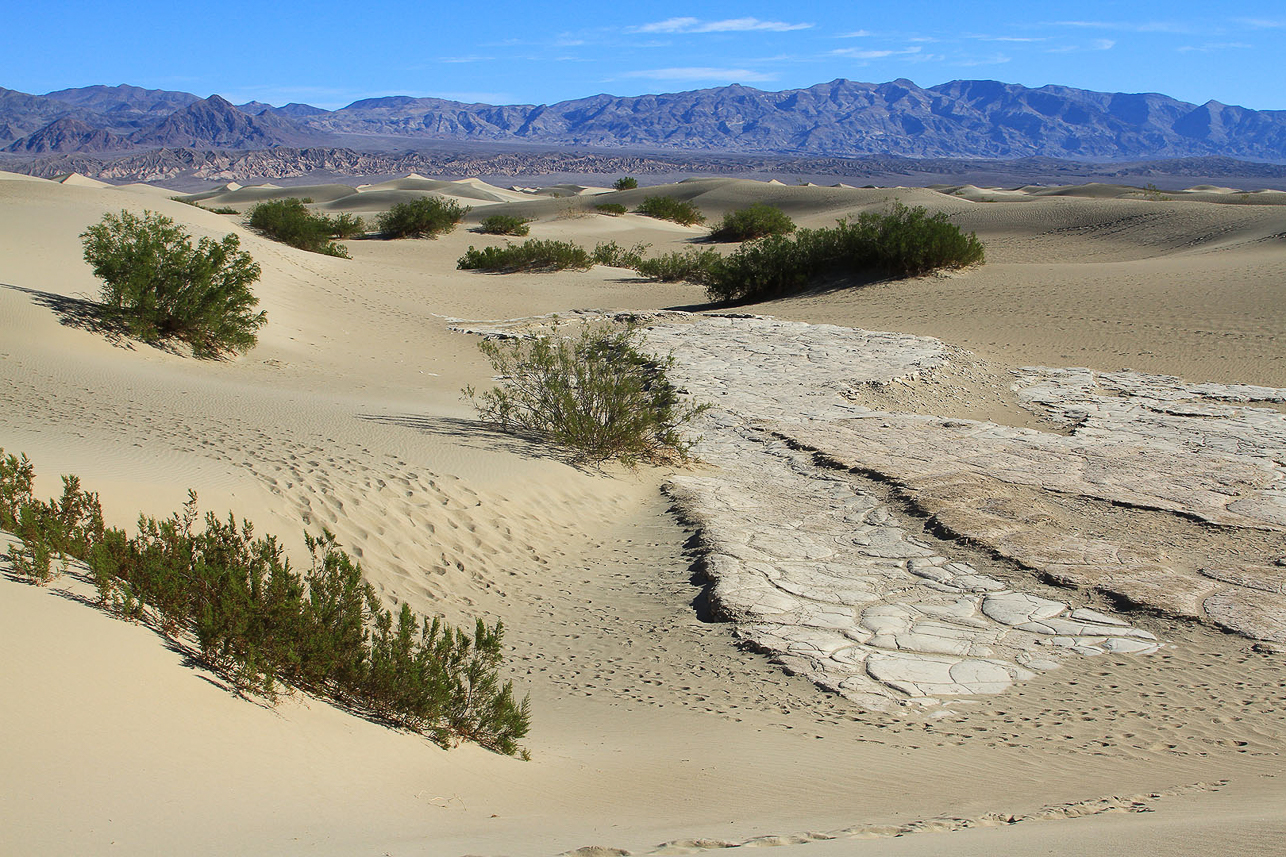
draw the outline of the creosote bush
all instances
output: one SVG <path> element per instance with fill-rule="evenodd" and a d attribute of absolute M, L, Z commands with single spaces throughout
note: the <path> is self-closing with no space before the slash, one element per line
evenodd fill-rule
<path fill-rule="evenodd" d="M 767 299 L 800 291 L 822 276 L 879 274 L 895 277 L 915 276 L 936 270 L 958 268 L 984 262 L 984 248 L 973 233 L 965 234 L 947 219 L 946 213 L 929 214 L 925 209 L 896 203 L 888 213 L 866 212 L 851 220 L 840 220 L 833 229 L 799 230 L 790 236 L 772 235 L 746 243 L 701 274 L 711 300 Z"/>
<path fill-rule="evenodd" d="M 483 219 L 476 231 L 486 234 L 525 236 L 529 234 L 530 229 L 529 224 L 531 220 L 511 215 L 503 215 L 499 214 L 489 216 Z"/>
<path fill-rule="evenodd" d="M 721 257 L 718 251 L 708 248 L 689 248 L 683 251 L 676 251 L 654 258 L 642 259 L 632 267 L 642 276 L 665 282 L 687 281 L 705 286 L 713 279 L 715 269 L 721 262 Z"/>
<path fill-rule="evenodd" d="M 578 457 L 593 461 L 618 460 L 626 464 L 683 462 L 689 458 L 691 442 L 683 437 L 681 429 L 708 407 L 685 404 L 667 375 L 674 358 L 658 358 L 639 350 L 638 329 L 631 325 L 586 325 L 576 337 L 563 337 L 557 325 L 551 334 L 512 340 L 484 340 L 478 344 L 499 377 L 500 385 L 480 394 L 471 387 L 464 391 L 482 418 L 507 432 L 538 435 L 572 451 Z"/>
<path fill-rule="evenodd" d="M 123 209 L 119 215 L 109 213 L 81 234 L 85 261 L 91 265 L 96 276 L 105 282 L 100 295 L 107 316 L 134 337 L 150 343 L 176 339 L 186 342 L 197 357 L 216 357 L 228 352 L 242 352 L 254 346 L 258 329 L 267 322 L 265 312 L 253 312 L 258 303 L 249 286 L 260 278 L 260 266 L 241 248 L 236 234 L 229 234 L 219 241 L 205 236 L 193 247 L 189 234 L 167 217 L 145 210 L 141 217 Z"/>
<path fill-rule="evenodd" d="M 646 196 L 635 211 L 654 218 L 669 220 L 687 226 L 694 225 L 704 222 L 705 218 L 698 208 L 690 202 L 666 195 Z"/>
<path fill-rule="evenodd" d="M 757 202 L 748 207 L 725 214 L 721 222 L 712 229 L 711 239 L 720 242 L 736 242 L 793 232 L 797 227 L 789 216 L 778 208 L 761 202 Z"/>
<path fill-rule="evenodd" d="M 606 266 L 626 268 L 636 268 L 643 260 L 643 255 L 651 245 L 646 243 L 637 243 L 631 247 L 627 248 L 614 241 L 605 241 L 597 244 L 591 254 L 593 263 Z"/>
<path fill-rule="evenodd" d="M 346 248 L 334 242 L 332 238 L 348 238 L 363 234 L 365 230 L 365 222 L 359 217 L 344 212 L 334 219 L 310 212 L 299 198 L 288 198 L 259 202 L 249 213 L 249 226 L 267 237 L 306 251 L 345 258 L 350 258 Z"/>
<path fill-rule="evenodd" d="M 614 190 L 619 191 L 635 189 L 638 187 L 638 180 L 632 177 L 626 176 L 618 179 L 614 182 L 612 186 Z"/>
<path fill-rule="evenodd" d="M 304 537 L 312 560 L 304 574 L 293 572 L 274 536 L 255 537 L 251 523 L 207 514 L 201 527 L 194 492 L 181 511 L 163 519 L 140 516 L 137 537 L 104 525 L 97 495 L 82 491 L 75 476 L 65 476 L 63 498 L 46 503 L 32 498 L 33 469 L 26 457 L 5 456 L 0 449 L 0 526 L 22 539 L 7 555 L 16 573 L 42 584 L 53 577 L 52 560 L 78 559 L 87 565 L 103 606 L 127 618 L 147 622 L 178 643 L 194 641 L 204 661 L 240 689 L 275 700 L 279 685 L 300 689 L 353 706 L 398 725 L 427 734 L 445 747 L 467 740 L 501 753 L 527 755 L 517 743 L 530 728 L 529 700 L 515 701 L 511 682 L 501 682 L 503 626 L 477 620 L 472 633 L 416 615 L 405 603 L 396 615 L 382 605 L 373 587 L 363 579 L 360 565 L 339 547 L 332 533 Z"/>
<path fill-rule="evenodd" d="M 417 238 L 424 237 L 435 238 L 439 235 L 452 231 L 471 209 L 458 203 L 454 200 L 437 197 L 427 196 L 396 204 L 388 211 L 377 218 L 377 227 L 382 237 L 391 239 L 412 237 Z"/>
<path fill-rule="evenodd" d="M 540 239 L 529 239 L 521 244 L 485 247 L 480 250 L 471 245 L 457 263 L 458 269 L 503 272 L 530 271 L 547 272 L 566 269 L 585 270 L 592 266 L 593 261 L 585 249 L 571 242 Z"/>
<path fill-rule="evenodd" d="M 595 210 L 603 214 L 610 216 L 619 216 L 624 215 L 627 211 L 627 207 L 619 203 L 603 203 L 594 205 Z"/>

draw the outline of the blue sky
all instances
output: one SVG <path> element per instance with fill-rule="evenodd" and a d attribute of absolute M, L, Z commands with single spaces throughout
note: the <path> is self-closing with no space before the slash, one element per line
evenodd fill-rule
<path fill-rule="evenodd" d="M 690 90 L 736 82 L 766 90 L 799 88 L 840 78 L 876 83 L 905 77 L 924 87 L 955 79 L 994 79 L 1033 87 L 1051 83 L 1112 92 L 1161 92 L 1196 104 L 1211 99 L 1258 109 L 1286 109 L 1281 44 L 1286 38 L 1286 2 L 1249 0 L 1224 11 L 1211 2 L 1013 2 L 874 2 L 834 0 L 798 5 L 752 2 L 614 4 L 599 2 L 360 2 L 321 0 L 299 5 L 227 0 L 198 10 L 169 0 L 74 2 L 19 3 L 4 14 L 5 49 L 0 52 L 0 86 L 37 94 L 68 87 L 123 83 L 281 105 L 294 100 L 332 109 L 364 97 L 403 94 L 495 103 L 548 103 L 603 93 L 622 95 Z"/>

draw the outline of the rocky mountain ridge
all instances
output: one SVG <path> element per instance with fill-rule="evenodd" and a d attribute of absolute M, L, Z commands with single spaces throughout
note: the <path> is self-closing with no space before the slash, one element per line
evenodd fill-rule
<path fill-rule="evenodd" d="M 1054 85 L 1034 88 L 992 81 L 954 81 L 925 89 L 906 79 L 877 84 L 838 80 L 801 89 L 770 92 L 736 84 L 704 90 L 630 97 L 600 95 L 548 105 L 485 105 L 406 96 L 364 99 L 332 112 L 296 103 L 277 108 L 255 101 L 237 108 L 218 96 L 207 98 L 132 87 L 89 87 L 36 96 L 0 89 L 0 146 L 17 155 L 103 151 L 104 144 L 119 144 L 121 152 L 162 147 L 249 149 L 348 145 L 367 140 L 371 149 L 410 148 L 433 142 L 523 143 L 544 146 L 826 157 L 897 156 L 919 158 L 1052 158 L 1111 161 L 1216 156 L 1286 163 L 1286 111 L 1256 111 L 1212 101 L 1197 106 L 1158 94 L 1103 93 Z M 120 136 L 120 141 L 91 133 L 80 125 L 49 127 L 65 118 Z"/>

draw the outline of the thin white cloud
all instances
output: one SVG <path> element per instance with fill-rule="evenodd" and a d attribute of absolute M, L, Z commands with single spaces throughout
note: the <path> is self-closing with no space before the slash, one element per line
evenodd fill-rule
<path fill-rule="evenodd" d="M 467 56 L 440 57 L 438 61 L 444 63 L 455 64 L 493 61 L 496 57 L 481 55 L 471 55 Z"/>
<path fill-rule="evenodd" d="M 1086 44 L 1081 44 L 1065 45 L 1049 49 L 1045 52 L 1057 54 L 1073 53 L 1085 51 L 1104 51 L 1109 50 L 1115 47 L 1117 41 L 1110 39 L 1096 39 Z"/>
<path fill-rule="evenodd" d="M 966 37 L 981 41 L 1015 43 L 1031 43 L 1047 41 L 1047 37 L 1024 37 L 975 35 Z"/>
<path fill-rule="evenodd" d="M 1188 45 L 1177 48 L 1178 52 L 1210 52 L 1224 50 L 1249 49 L 1252 45 L 1240 42 L 1222 42 L 1220 43 L 1208 43 L 1198 46 Z"/>
<path fill-rule="evenodd" d="M 1048 22 L 1049 26 L 1116 30 L 1124 32 L 1153 33 L 1165 33 L 1191 35 L 1209 31 L 1195 25 L 1169 21 L 1128 22 L 1120 21 L 1115 22 L 1092 20 L 1067 20 Z"/>
<path fill-rule="evenodd" d="M 629 32 L 644 33 L 703 33 L 726 32 L 748 32 L 759 31 L 782 32 L 806 29 L 813 27 L 813 23 L 790 23 L 778 21 L 766 21 L 752 17 L 707 21 L 692 17 L 674 17 L 662 21 L 654 22 L 629 28 Z"/>
<path fill-rule="evenodd" d="M 891 57 L 901 57 L 919 54 L 922 49 L 916 45 L 908 48 L 894 50 L 890 49 L 864 49 L 854 48 L 838 49 L 831 51 L 831 55 L 865 60 L 880 59 Z"/>
<path fill-rule="evenodd" d="M 865 30 L 858 30 L 850 32 L 839 34 L 837 38 L 859 38 L 873 36 L 872 32 Z"/>
<path fill-rule="evenodd" d="M 745 69 L 705 67 L 673 67 L 625 72 L 619 77 L 672 81 L 678 80 L 691 81 L 716 81 L 761 82 L 774 80 L 777 76 Z"/>
<path fill-rule="evenodd" d="M 1007 55 L 999 53 L 983 57 L 973 56 L 955 61 L 951 65 L 962 67 L 971 67 L 1003 64 L 1011 61 L 1011 57 Z"/>
<path fill-rule="evenodd" d="M 1265 29 L 1286 28 L 1286 19 L 1280 20 L 1276 20 L 1252 18 L 1236 18 L 1233 22 L 1249 27 L 1257 29 Z"/>

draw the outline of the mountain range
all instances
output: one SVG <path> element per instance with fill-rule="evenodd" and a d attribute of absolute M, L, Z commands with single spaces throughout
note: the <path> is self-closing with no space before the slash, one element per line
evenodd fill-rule
<path fill-rule="evenodd" d="M 216 94 L 204 99 L 192 94 L 125 86 L 91 86 L 35 95 L 0 88 L 0 149 L 11 159 L 75 153 L 125 153 L 165 148 L 259 150 L 281 147 L 342 146 L 371 151 L 410 150 L 441 141 L 511 143 L 590 149 L 672 150 L 821 157 L 1006 158 L 1040 157 L 1105 161 L 1216 156 L 1286 163 L 1286 111 L 1257 111 L 1211 101 L 1198 106 L 1158 94 L 1103 93 L 1054 85 L 1032 88 L 992 81 L 954 81 L 925 89 L 901 79 L 879 84 L 838 80 L 802 89 L 770 92 L 739 85 L 677 93 L 623 97 L 600 95 L 548 105 L 486 105 L 404 96 L 364 99 L 332 112 L 300 103 L 276 107 L 258 102 L 235 106 Z"/>

